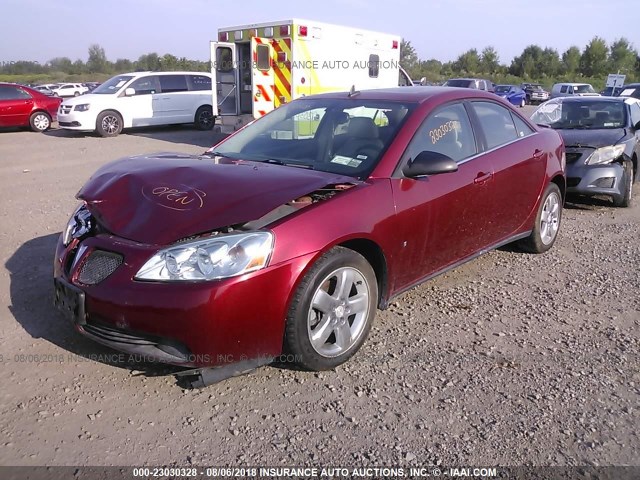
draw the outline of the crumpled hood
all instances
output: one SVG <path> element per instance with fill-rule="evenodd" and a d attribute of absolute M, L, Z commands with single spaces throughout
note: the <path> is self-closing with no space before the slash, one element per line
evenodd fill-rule
<path fill-rule="evenodd" d="M 562 129 L 558 130 L 562 137 L 566 147 L 585 146 L 589 146 L 597 148 L 616 144 L 624 137 L 624 129 L 615 129 Z"/>
<path fill-rule="evenodd" d="M 77 197 L 87 202 L 88 208 L 105 229 L 121 237 L 147 244 L 168 244 L 185 237 L 258 219 L 283 204 L 331 184 L 356 183 L 354 178 L 314 170 L 225 159 L 175 154 L 159 154 L 151 156 L 140 156 L 122 159 L 108 164 L 97 171 L 78 193 Z"/>

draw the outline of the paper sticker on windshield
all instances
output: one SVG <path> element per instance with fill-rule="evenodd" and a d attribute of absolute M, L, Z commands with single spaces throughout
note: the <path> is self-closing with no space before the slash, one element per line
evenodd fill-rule
<path fill-rule="evenodd" d="M 631 96 L 633 93 L 635 89 L 633 88 L 629 89 L 626 89 L 622 91 L 619 95 L 620 96 Z"/>
<path fill-rule="evenodd" d="M 354 168 L 359 166 L 362 162 L 361 160 L 356 159 L 349 157 L 339 155 L 335 155 L 331 161 L 331 162 L 347 166 L 354 167 Z"/>

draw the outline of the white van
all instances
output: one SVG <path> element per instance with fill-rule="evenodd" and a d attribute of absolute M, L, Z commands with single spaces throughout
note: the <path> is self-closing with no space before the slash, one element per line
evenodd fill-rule
<path fill-rule="evenodd" d="M 134 72 L 113 77 L 88 94 L 66 100 L 60 105 L 58 113 L 58 123 L 61 128 L 79 131 L 97 131 L 101 136 L 108 137 L 116 136 L 125 128 L 162 125 L 194 123 L 197 129 L 206 130 L 213 128 L 215 120 L 212 107 L 212 78 L 210 73 L 200 72 Z"/>
<path fill-rule="evenodd" d="M 551 92 L 550 98 L 554 98 L 568 96 L 600 96 L 594 89 L 591 84 L 585 83 L 557 83 L 553 85 Z"/>

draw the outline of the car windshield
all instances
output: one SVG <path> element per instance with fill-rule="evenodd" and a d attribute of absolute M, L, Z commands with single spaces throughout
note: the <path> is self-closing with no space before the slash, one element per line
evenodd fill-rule
<path fill-rule="evenodd" d="M 470 81 L 469 80 L 451 79 L 445 83 L 445 86 L 454 87 L 465 87 L 463 88 L 469 87 L 470 83 Z"/>
<path fill-rule="evenodd" d="M 574 87 L 574 93 L 579 93 L 577 94 L 586 93 L 595 93 L 595 91 L 591 85 L 587 84 L 585 85 L 578 85 Z"/>
<path fill-rule="evenodd" d="M 113 94 L 120 90 L 127 82 L 133 78 L 134 76 L 120 75 L 111 78 L 99 86 L 90 93 L 95 94 Z"/>
<path fill-rule="evenodd" d="M 590 100 L 576 102 L 572 101 L 563 102 L 559 99 L 547 102 L 540 106 L 530 118 L 536 123 L 549 126 L 555 129 L 605 129 L 622 128 L 626 123 L 626 110 L 623 102 L 618 102 Z"/>
<path fill-rule="evenodd" d="M 511 87 L 508 85 L 497 85 L 495 88 L 495 93 L 507 93 L 509 92 Z"/>
<path fill-rule="evenodd" d="M 339 99 L 333 98 L 301 99 L 282 106 L 246 127 L 210 150 L 208 155 L 279 164 L 295 167 L 307 168 L 365 179 L 375 167 L 409 113 L 415 108 L 415 104 L 377 100 L 360 100 L 356 98 Z"/>

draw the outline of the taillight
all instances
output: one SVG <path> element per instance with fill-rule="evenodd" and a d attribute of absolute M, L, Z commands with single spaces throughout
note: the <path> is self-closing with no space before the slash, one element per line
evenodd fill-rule
<path fill-rule="evenodd" d="M 303 25 L 299 26 L 299 35 L 302 37 L 306 37 L 308 33 L 308 29 L 307 26 L 301 26 Z"/>

